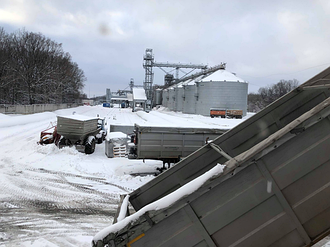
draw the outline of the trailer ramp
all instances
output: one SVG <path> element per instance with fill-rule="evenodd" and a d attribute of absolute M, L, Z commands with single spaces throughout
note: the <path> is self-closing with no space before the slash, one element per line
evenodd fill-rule
<path fill-rule="evenodd" d="M 140 216 L 130 220 L 122 227 L 111 227 L 94 238 L 94 246 L 156 246 L 272 246 L 311 246 L 329 234 L 330 226 L 330 102 L 329 94 L 330 76 L 329 68 L 243 123 L 215 140 L 192 154 L 172 168 L 131 194 L 130 200 Z M 226 165 L 223 173 L 209 179 L 198 189 L 163 208 L 161 206 L 156 210 L 144 211 L 146 205 L 166 195 L 171 199 L 171 191 L 180 191 L 182 185 L 188 186 L 194 183 L 194 179 L 209 170 L 214 169 L 218 163 Z"/>

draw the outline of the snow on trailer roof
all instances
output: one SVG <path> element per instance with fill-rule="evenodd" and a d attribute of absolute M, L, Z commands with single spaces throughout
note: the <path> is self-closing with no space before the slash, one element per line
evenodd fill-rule
<path fill-rule="evenodd" d="M 133 99 L 136 100 L 147 100 L 145 93 L 145 92 L 144 88 L 133 88 Z"/>
<path fill-rule="evenodd" d="M 76 115 L 70 115 L 64 116 L 58 115 L 58 117 L 66 118 L 76 120 L 82 121 L 86 121 L 91 120 L 98 119 L 97 117 L 93 117 L 82 115 L 74 114 Z"/>

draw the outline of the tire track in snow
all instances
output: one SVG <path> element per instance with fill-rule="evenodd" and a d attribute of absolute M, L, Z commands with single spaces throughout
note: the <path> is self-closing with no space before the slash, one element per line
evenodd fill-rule
<path fill-rule="evenodd" d="M 35 170 L 42 172 L 52 174 L 60 175 L 64 176 L 80 178 L 84 179 L 98 182 L 106 185 L 110 185 L 118 188 L 122 190 L 127 193 L 131 192 L 134 190 L 117 184 L 105 181 L 104 180 L 106 179 L 102 178 L 92 177 L 79 175 L 70 173 L 55 171 L 47 170 L 43 168 L 36 169 L 30 168 L 27 170 L 37 171 Z"/>

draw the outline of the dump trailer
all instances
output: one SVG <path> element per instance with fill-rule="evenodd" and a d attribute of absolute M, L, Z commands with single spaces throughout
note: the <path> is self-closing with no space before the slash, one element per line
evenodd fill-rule
<path fill-rule="evenodd" d="M 180 161 L 177 165 L 155 178 L 130 194 L 129 200 L 137 212 L 100 232 L 93 238 L 93 246 L 172 246 L 272 246 L 311 246 L 330 233 L 330 157 L 329 153 L 330 141 L 330 67 L 242 123 Z M 211 171 L 217 168 L 220 164 L 226 165 L 222 173 L 215 173 L 202 182 L 200 186 L 187 193 L 189 188 Z"/>
<path fill-rule="evenodd" d="M 172 127 L 146 126 L 135 124 L 132 139 L 135 145 L 130 148 L 129 158 L 146 159 L 157 159 L 162 160 L 167 163 L 176 163 L 182 158 L 187 156 L 204 145 L 209 141 L 214 139 L 228 130 L 226 129 L 204 128 L 194 128 Z"/>
<path fill-rule="evenodd" d="M 225 109 L 211 108 L 210 110 L 210 114 L 211 118 L 217 117 L 226 118 L 234 118 L 241 119 L 243 115 L 243 110 L 235 109 Z"/>
<path fill-rule="evenodd" d="M 57 116 L 57 134 L 62 135 L 58 145 L 60 148 L 66 146 L 76 146 L 77 150 L 84 153 L 89 154 L 93 153 L 95 149 L 95 143 L 101 143 L 107 133 L 104 129 L 105 124 L 104 119 L 102 119 L 80 115 L 71 115 L 69 116 Z"/>

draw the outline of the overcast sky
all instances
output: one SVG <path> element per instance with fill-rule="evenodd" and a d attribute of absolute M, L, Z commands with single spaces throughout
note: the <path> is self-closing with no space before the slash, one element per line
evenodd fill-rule
<path fill-rule="evenodd" d="M 73 59 L 85 73 L 87 80 L 84 91 L 89 96 L 105 95 L 106 88 L 110 88 L 112 92 L 128 87 L 130 79 L 134 78 L 135 84 L 142 85 L 144 80 L 143 58 L 146 48 L 152 48 L 156 62 L 189 63 L 214 66 L 226 61 L 228 71 L 234 72 L 241 78 L 249 82 L 249 92 L 256 92 L 261 87 L 275 83 L 282 79 L 298 79 L 301 84 L 330 65 L 330 1 L 326 0 L 269 1 L 237 0 L 116 0 L 0 0 L 0 24 L 8 34 L 24 28 L 28 31 L 39 32 L 59 43 L 63 44 L 64 51 L 70 53 Z M 165 73 L 158 68 L 154 68 L 155 79 L 153 83 L 162 85 Z"/>

